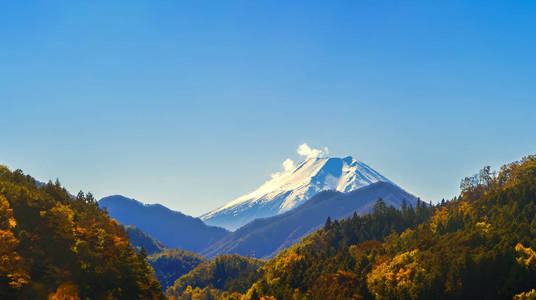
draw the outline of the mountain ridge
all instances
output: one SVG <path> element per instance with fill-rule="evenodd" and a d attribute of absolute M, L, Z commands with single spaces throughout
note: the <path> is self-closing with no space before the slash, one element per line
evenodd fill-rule
<path fill-rule="evenodd" d="M 204 248 L 209 244 L 219 239 L 229 233 L 225 229 L 218 227 L 206 225 L 202 220 L 170 209 L 160 204 L 145 204 L 137 200 L 125 197 L 121 195 L 114 195 L 101 198 L 98 202 L 99 206 L 106 209 L 110 217 L 116 219 L 122 224 L 135 226 L 161 242 L 168 248 L 177 248 L 196 252 Z"/>

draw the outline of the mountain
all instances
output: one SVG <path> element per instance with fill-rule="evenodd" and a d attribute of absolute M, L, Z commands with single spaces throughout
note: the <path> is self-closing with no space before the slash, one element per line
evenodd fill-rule
<path fill-rule="evenodd" d="M 120 195 L 115 195 L 102 198 L 99 202 L 99 206 L 106 209 L 110 217 L 125 225 L 132 225 L 137 227 L 170 248 L 177 248 L 197 252 L 229 233 L 228 231 L 222 228 L 205 225 L 200 219 L 185 215 L 179 212 L 171 210 L 160 204 L 144 204 L 136 200 L 127 198 Z"/>
<path fill-rule="evenodd" d="M 159 241 L 150 236 L 146 233 L 136 227 L 131 225 L 123 226 L 129 237 L 129 240 L 132 245 L 136 247 L 136 251 L 138 251 L 143 247 L 148 255 L 158 253 L 168 249 Z"/>
<path fill-rule="evenodd" d="M 320 191 L 329 190 L 335 190 L 343 193 L 352 191 L 375 182 L 392 182 L 364 163 L 349 156 L 344 158 L 309 157 L 296 166 L 285 167 L 285 172 L 273 174 L 271 179 L 254 191 L 238 198 L 217 209 L 205 214 L 200 217 L 206 224 L 223 227 L 231 230 L 235 230 L 255 219 L 269 217 L 286 212 L 302 204 Z"/>
<path fill-rule="evenodd" d="M 207 286 L 204 281 L 205 275 L 193 271 L 181 277 L 190 279 L 186 282 L 180 279 L 167 291 L 171 299 L 191 299 L 195 296 L 213 299 L 234 299 L 389 299 L 536 299 L 536 155 L 531 155 L 519 161 L 504 166 L 496 173 L 485 167 L 476 175 L 462 180 L 462 190 L 459 196 L 449 201 L 430 205 L 418 205 L 398 210 L 379 200 L 374 206 L 372 213 L 336 221 L 326 221 L 324 227 L 304 238 L 297 244 L 281 252 L 275 257 L 264 264 L 258 278 L 247 291 Z M 223 280 L 228 276 L 223 272 L 212 281 Z M 240 280 L 236 285 L 240 286 L 248 284 L 249 280 Z"/>
<path fill-rule="evenodd" d="M 411 205 L 415 207 L 417 203 L 417 198 L 392 183 L 386 182 L 377 182 L 351 192 L 343 193 L 336 191 L 322 191 L 303 204 L 283 214 L 267 218 L 255 220 L 208 246 L 200 253 L 207 257 L 213 257 L 222 254 L 232 254 L 249 255 L 260 258 L 270 258 L 274 256 L 280 251 L 298 242 L 305 236 L 320 228 L 325 222 L 328 216 L 333 220 L 349 217 L 354 214 L 363 215 L 372 211 L 377 200 L 381 197 L 386 205 L 401 208 L 405 199 L 407 206 Z"/>

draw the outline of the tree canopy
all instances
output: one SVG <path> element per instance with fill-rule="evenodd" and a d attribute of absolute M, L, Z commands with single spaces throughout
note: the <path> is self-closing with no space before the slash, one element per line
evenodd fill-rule
<path fill-rule="evenodd" d="M 0 165 L 0 247 L 0 299 L 161 299 L 165 298 L 144 253 L 137 254 L 129 241 L 124 229 L 114 220 L 110 219 L 104 211 L 100 210 L 92 195 L 80 192 L 76 197 L 72 196 L 60 185 L 59 181 L 39 184 L 31 177 L 18 170 L 12 172 L 6 167 Z"/>

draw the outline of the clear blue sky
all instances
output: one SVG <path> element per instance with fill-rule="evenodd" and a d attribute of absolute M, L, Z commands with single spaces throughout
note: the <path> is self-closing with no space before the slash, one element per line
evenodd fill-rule
<path fill-rule="evenodd" d="M 0 163 L 14 169 L 19 168 L 41 180 L 58 178 L 68 189 L 90 191 L 98 197 L 119 193 L 149 203 L 158 202 L 192 215 L 201 214 L 254 189 L 282 168 L 280 163 L 288 157 L 298 160 L 295 148 L 304 141 L 314 147 L 328 146 L 333 156 L 353 155 L 424 199 L 435 201 L 456 195 L 460 179 L 488 164 L 495 168 L 536 151 L 536 2 L 530 1 L 90 1 L 6 1 L 0 11 Z"/>

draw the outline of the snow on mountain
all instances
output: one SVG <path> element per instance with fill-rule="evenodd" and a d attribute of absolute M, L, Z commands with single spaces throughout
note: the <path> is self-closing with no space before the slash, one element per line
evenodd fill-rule
<path fill-rule="evenodd" d="M 326 157 L 321 157 L 323 151 L 310 148 L 305 144 L 299 147 L 297 152 L 308 157 L 295 167 L 293 162 L 287 159 L 283 164 L 286 171 L 274 174 L 271 179 L 252 192 L 238 198 L 219 208 L 201 216 L 202 221 L 210 225 L 215 225 L 234 230 L 257 218 L 263 218 L 273 216 L 293 209 L 312 197 L 320 191 L 329 190 L 336 190 L 345 193 L 379 181 L 392 183 L 391 181 L 364 163 L 354 159 L 350 156 L 344 158 Z M 300 149 L 305 145 L 307 149 Z"/>

